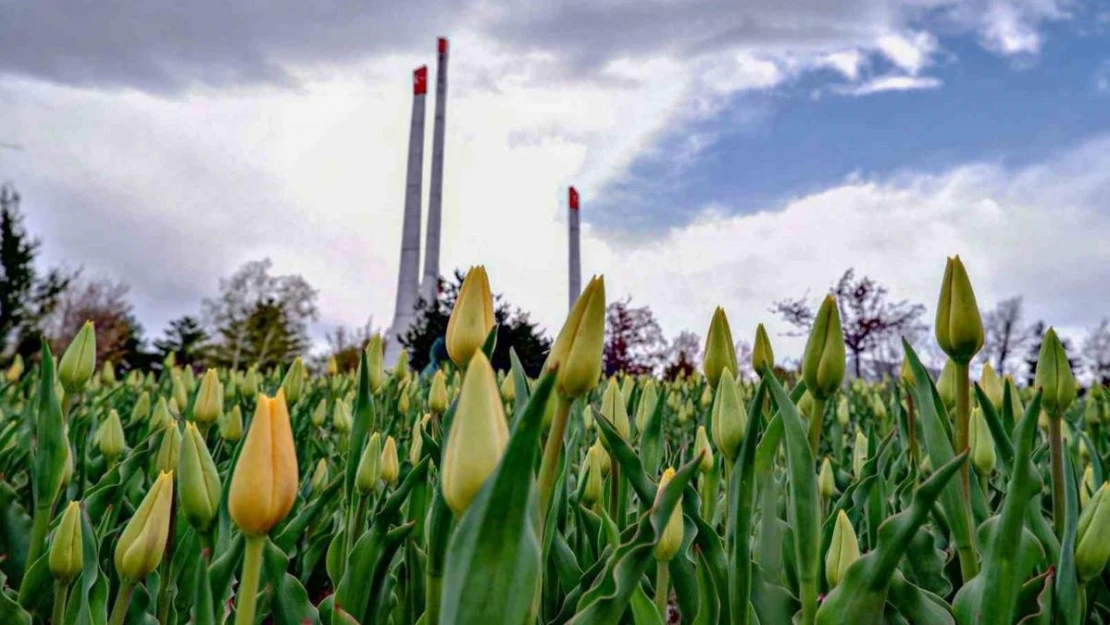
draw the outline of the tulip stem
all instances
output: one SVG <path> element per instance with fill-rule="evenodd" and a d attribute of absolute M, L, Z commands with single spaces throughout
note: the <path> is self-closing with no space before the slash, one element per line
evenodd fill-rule
<path fill-rule="evenodd" d="M 956 399 L 956 455 L 969 449 L 970 393 L 969 368 L 968 363 L 955 363 L 957 388 Z M 970 532 L 970 543 L 958 549 L 963 579 L 965 583 L 978 572 L 975 544 L 975 529 Z M 969 463 L 963 462 L 960 469 L 964 513 L 967 517 L 968 527 L 975 528 L 974 520 L 972 516 Z"/>
<path fill-rule="evenodd" d="M 126 616 L 135 584 L 134 580 L 123 578 L 118 592 L 116 601 L 113 608 L 109 622 L 109 625 L 122 625 L 125 621 Z"/>
<path fill-rule="evenodd" d="M 64 621 L 64 617 L 69 585 L 68 581 L 57 580 L 55 583 L 55 592 L 51 622 L 52 625 L 61 625 Z"/>
<path fill-rule="evenodd" d="M 1061 419 L 1059 415 L 1051 415 L 1048 420 L 1049 424 L 1048 432 L 1049 436 L 1051 469 L 1051 490 L 1053 509 L 1053 517 L 1054 527 L 1057 537 L 1062 540 L 1065 514 L 1064 508 L 1062 440 L 1061 429 Z"/>
<path fill-rule="evenodd" d="M 657 560 L 657 570 L 655 603 L 664 622 L 667 622 L 667 616 L 666 611 L 668 602 L 669 588 L 669 566 L 667 561 Z"/>
<path fill-rule="evenodd" d="M 817 456 L 819 446 L 823 428 L 824 416 L 826 403 L 826 399 L 821 399 L 811 395 L 813 398 L 813 411 L 809 425 L 809 439 L 810 445 L 815 457 Z"/>
<path fill-rule="evenodd" d="M 46 535 L 49 529 L 49 525 L 53 507 L 52 505 L 40 506 L 36 506 L 33 522 L 31 540 L 26 561 L 24 580 L 28 579 L 26 572 L 30 570 L 31 565 L 41 556 L 43 552 Z"/>
<path fill-rule="evenodd" d="M 255 615 L 263 552 L 266 535 L 253 535 L 246 538 L 242 580 L 238 592 L 235 625 L 252 625 L 255 621 Z"/>
<path fill-rule="evenodd" d="M 914 422 L 916 421 L 914 400 L 911 394 L 907 392 L 906 396 L 907 404 L 907 428 L 909 448 L 909 454 L 911 465 L 916 468 L 917 450 L 915 431 L 916 427 Z"/>
<path fill-rule="evenodd" d="M 542 459 L 539 477 L 540 513 L 541 528 L 545 522 L 553 493 L 558 465 L 563 443 L 569 412 L 573 401 L 560 395 L 557 399 L 556 408 Z"/>

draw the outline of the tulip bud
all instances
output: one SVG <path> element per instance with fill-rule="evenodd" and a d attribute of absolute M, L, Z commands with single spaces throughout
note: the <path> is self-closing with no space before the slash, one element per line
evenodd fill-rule
<path fill-rule="evenodd" d="M 834 588 L 843 580 L 850 566 L 860 558 L 860 554 L 857 536 L 851 523 L 844 511 L 839 510 L 825 563 L 826 577 L 829 587 Z"/>
<path fill-rule="evenodd" d="M 457 403 L 441 471 L 441 487 L 445 500 L 457 515 L 462 515 L 487 479 L 497 467 L 508 441 L 508 429 L 493 370 L 486 356 L 480 350 L 471 357 Z"/>
<path fill-rule="evenodd" d="M 982 347 L 984 340 L 984 332 L 981 317 L 970 281 L 961 260 L 958 255 L 947 260 L 936 316 L 935 327 L 936 338 L 939 346 L 952 360 L 962 364 L 968 363 Z"/>
<path fill-rule="evenodd" d="M 381 480 L 388 486 L 395 484 L 399 476 L 399 465 L 398 456 L 395 439 L 391 436 L 387 436 L 383 447 L 381 461 Z"/>
<path fill-rule="evenodd" d="M 6 372 L 6 380 L 10 383 L 17 381 L 21 376 L 24 370 L 24 363 L 21 355 L 16 354 L 13 359 L 11 364 Z"/>
<path fill-rule="evenodd" d="M 681 495 L 662 532 L 658 537 L 654 550 L 654 555 L 657 560 L 665 562 L 670 561 L 678 553 L 683 540 L 684 530 L 681 500 Z M 657 493 L 656 500 L 656 506 L 665 487 L 675 474 L 674 468 L 667 468 L 662 475 Z"/>
<path fill-rule="evenodd" d="M 80 330 L 73 339 L 65 351 L 58 367 L 58 377 L 63 387 L 67 393 L 76 393 L 81 391 L 89 381 L 95 371 L 96 349 L 96 337 L 93 322 L 87 320 Z"/>
<path fill-rule="evenodd" d="M 1055 417 L 1062 415 L 1076 398 L 1076 382 L 1064 347 L 1053 328 L 1049 328 L 1043 338 L 1036 368 L 1035 386 L 1043 390 L 1042 403 L 1046 412 Z"/>
<path fill-rule="evenodd" d="M 333 413 L 332 425 L 336 432 L 344 435 L 350 431 L 352 424 L 352 417 L 351 410 L 345 401 L 336 401 Z"/>
<path fill-rule="evenodd" d="M 699 399 L 699 405 L 702 410 L 708 409 L 712 406 L 713 400 L 713 394 L 711 390 L 713 387 L 707 384 L 703 386 L 703 390 Z"/>
<path fill-rule="evenodd" d="M 361 494 L 366 495 L 377 491 L 381 474 L 382 457 L 380 436 L 376 431 L 371 436 L 364 449 L 356 472 L 356 487 Z"/>
<path fill-rule="evenodd" d="M 605 328 L 605 290 L 603 277 L 594 277 L 581 294 L 569 314 L 550 352 L 543 368 L 545 372 L 556 371 L 556 389 L 561 396 L 572 399 L 583 395 L 595 387 L 600 379 Z"/>
<path fill-rule="evenodd" d="M 858 480 L 862 475 L 864 466 L 868 460 L 869 450 L 869 441 L 862 431 L 857 431 L 853 448 L 853 471 Z"/>
<path fill-rule="evenodd" d="M 101 382 L 107 386 L 111 386 L 116 384 L 117 380 L 114 367 L 111 361 L 105 361 L 101 369 Z"/>
<path fill-rule="evenodd" d="M 508 403 L 512 403 L 515 399 L 515 384 L 512 376 L 506 375 L 501 383 L 500 388 L 501 395 L 503 400 Z"/>
<path fill-rule="evenodd" d="M 715 389 L 718 384 L 723 371 L 727 369 L 731 372 L 738 371 L 734 344 L 728 320 L 725 312 L 721 307 L 717 307 L 714 312 L 707 335 L 703 363 L 703 371 L 710 386 Z"/>
<path fill-rule="evenodd" d="M 646 430 L 647 423 L 654 413 L 658 402 L 658 397 L 655 384 L 653 380 L 648 380 L 640 397 L 635 418 L 636 427 L 638 432 L 642 434 Z"/>
<path fill-rule="evenodd" d="M 1011 409 L 1014 419 L 1020 419 L 1025 410 L 1021 400 L 1019 392 L 1012 376 L 1006 375 L 1003 382 L 1004 391 L 1007 387 L 1010 392 L 1010 399 Z"/>
<path fill-rule="evenodd" d="M 908 357 L 904 357 L 902 360 L 899 372 L 899 380 L 906 388 L 911 388 L 915 385 L 915 380 L 912 368 Z"/>
<path fill-rule="evenodd" d="M 774 353 L 770 341 L 763 324 L 758 324 L 751 355 L 752 367 L 758 375 L 762 375 L 763 367 L 774 368 Z"/>
<path fill-rule="evenodd" d="M 297 462 L 288 411 L 283 392 L 279 390 L 276 397 L 261 396 L 232 475 L 228 500 L 230 517 L 247 536 L 265 534 L 288 514 L 295 500 L 299 481 Z"/>
<path fill-rule="evenodd" d="M 980 377 L 980 385 L 986 395 L 996 410 L 1001 410 L 1003 403 L 1003 387 L 1001 379 L 988 362 L 983 365 L 982 371 Z"/>
<path fill-rule="evenodd" d="M 981 409 L 977 408 L 972 412 L 969 427 L 969 447 L 972 452 L 971 461 L 980 474 L 987 475 L 994 469 L 996 461 L 996 453 L 988 425 Z"/>
<path fill-rule="evenodd" d="M 76 501 L 70 501 L 64 512 L 53 537 L 48 557 L 49 569 L 54 579 L 64 583 L 69 583 L 81 573 L 83 568 L 83 547 L 80 503 Z"/>
<path fill-rule="evenodd" d="M 815 407 L 815 400 L 807 388 L 803 393 L 797 404 L 798 409 L 807 420 L 812 420 Z"/>
<path fill-rule="evenodd" d="M 146 419 L 151 413 L 151 402 L 150 395 L 147 391 L 143 391 L 139 396 L 134 405 L 130 414 L 130 423 L 136 423 Z"/>
<path fill-rule="evenodd" d="M 258 394 L 259 380 L 259 375 L 255 367 L 251 367 L 245 374 L 241 388 L 244 397 L 249 400 L 254 398 Z"/>
<path fill-rule="evenodd" d="M 1079 500 L 1081 509 L 1086 507 L 1089 501 L 1091 496 L 1095 491 L 1096 486 L 1094 476 L 1093 467 L 1089 465 L 1084 469 L 1083 478 L 1079 490 Z M 1085 449 L 1085 445 L 1080 448 Z"/>
<path fill-rule="evenodd" d="M 846 355 L 838 308 L 835 298 L 829 294 L 823 301 L 817 313 L 805 348 L 802 365 L 802 371 L 807 390 L 818 400 L 827 400 L 836 392 L 844 378 Z"/>
<path fill-rule="evenodd" d="M 602 497 L 603 490 L 601 464 L 597 453 L 597 448 L 591 447 L 587 452 L 580 474 L 584 476 L 585 481 L 582 498 L 587 507 L 591 506 Z"/>
<path fill-rule="evenodd" d="M 467 273 L 460 288 L 449 318 L 445 339 L 448 355 L 458 367 L 465 368 L 473 355 L 481 348 L 496 322 L 494 314 L 493 303 L 488 277 L 484 267 L 479 265 L 471 268 Z"/>
<path fill-rule="evenodd" d="M 196 421 L 205 426 L 209 426 L 217 421 L 222 414 L 222 386 L 218 378 L 216 370 L 209 368 L 200 382 L 200 389 L 194 405 L 193 416 Z"/>
<path fill-rule="evenodd" d="M 171 506 L 173 498 L 173 471 L 160 474 L 127 524 L 117 541 L 114 556 L 115 567 L 121 578 L 137 581 L 142 579 L 157 568 L 162 559 L 168 536 L 171 517 Z"/>
<path fill-rule="evenodd" d="M 439 414 L 444 414 L 448 406 L 448 399 L 446 381 L 446 376 L 442 370 L 437 370 L 433 376 L 428 396 L 428 408 L 432 413 Z"/>
<path fill-rule="evenodd" d="M 314 427 L 321 427 L 327 419 L 327 400 L 320 400 L 310 416 L 310 421 Z"/>
<path fill-rule="evenodd" d="M 62 487 L 68 486 L 72 477 L 74 470 L 74 464 L 72 452 L 69 444 L 67 443 L 62 446 L 63 452 L 65 454 L 64 461 L 62 479 Z M 64 427 L 64 437 L 68 442 L 68 427 Z"/>
<path fill-rule="evenodd" d="M 180 506 L 189 523 L 199 531 L 205 531 L 217 514 L 222 493 L 222 488 L 216 467 L 204 440 L 194 423 L 186 423 L 178 471 Z"/>
<path fill-rule="evenodd" d="M 828 498 L 834 495 L 836 488 L 834 475 L 829 458 L 825 457 L 822 463 L 818 478 L 819 492 L 822 498 Z"/>
<path fill-rule="evenodd" d="M 338 374 L 339 370 L 337 361 L 334 355 L 331 356 L 330 355 L 326 364 L 326 374 L 329 376 L 333 376 Z"/>
<path fill-rule="evenodd" d="M 408 379 L 409 367 L 409 354 L 406 349 L 402 349 L 398 355 L 397 360 L 390 374 L 395 381 L 400 382 Z"/>
<path fill-rule="evenodd" d="M 714 463 L 713 454 L 704 425 L 699 425 L 696 432 L 695 441 L 693 451 L 694 457 L 701 455 L 698 468 L 703 473 L 707 473 L 713 469 Z"/>
<path fill-rule="evenodd" d="M 730 369 L 725 368 L 722 372 L 716 395 L 712 416 L 711 426 L 715 445 L 725 457 L 729 467 L 734 462 L 744 435 L 747 422 L 747 416 L 746 411 L 740 399 L 735 380 Z"/>
<path fill-rule="evenodd" d="M 117 410 L 112 409 L 109 413 L 109 417 L 101 423 L 97 431 L 96 438 L 100 453 L 112 462 L 122 454 L 126 446 L 124 433 Z"/>
<path fill-rule="evenodd" d="M 302 395 L 304 389 L 307 372 L 302 359 L 298 356 L 290 367 L 283 380 L 281 387 L 285 394 L 288 405 L 295 405 Z"/>
<path fill-rule="evenodd" d="M 620 391 L 624 407 L 627 410 L 630 404 L 635 387 L 635 380 L 629 376 L 625 376 L 621 383 Z"/>
<path fill-rule="evenodd" d="M 381 334 L 374 334 L 370 339 L 365 349 L 368 369 L 367 373 L 371 392 L 376 395 L 380 392 L 384 378 L 384 349 Z"/>
<path fill-rule="evenodd" d="M 177 468 L 180 455 L 181 435 L 176 424 L 171 424 L 163 428 L 159 447 L 155 457 L 155 461 L 153 466 L 154 470 L 160 473 L 167 472 L 172 473 Z"/>
<path fill-rule="evenodd" d="M 1081 583 L 1085 583 L 1101 574 L 1110 558 L 1110 542 L 1107 538 L 1110 533 L 1110 496 L 1106 495 L 1110 487 L 1110 483 L 1105 483 L 1090 500 L 1080 515 L 1076 540 L 1075 559 L 1076 569 Z"/>
<path fill-rule="evenodd" d="M 837 404 L 836 414 L 837 422 L 842 428 L 848 426 L 850 419 L 850 409 L 847 397 L 845 396 L 841 396 Z"/>
<path fill-rule="evenodd" d="M 612 463 L 610 455 L 602 445 L 599 438 L 590 448 L 596 450 L 601 468 L 602 475 L 608 475 L 612 467 Z"/>
<path fill-rule="evenodd" d="M 885 421 L 888 415 L 886 405 L 881 396 L 875 393 L 872 397 L 872 409 L 876 418 L 880 421 Z"/>
<path fill-rule="evenodd" d="M 412 439 L 410 443 L 408 458 L 411 465 L 415 465 L 419 463 L 422 454 L 423 438 L 422 434 L 423 429 L 421 420 L 418 419 L 413 427 Z"/>
<path fill-rule="evenodd" d="M 239 441 L 242 435 L 243 424 L 240 406 L 236 404 L 231 411 L 223 423 L 220 432 L 222 438 L 230 442 L 235 442 Z"/>
<path fill-rule="evenodd" d="M 957 401 L 957 390 L 958 384 L 956 363 L 952 359 L 948 359 L 943 367 L 936 385 L 937 391 L 950 416 L 955 409 Z"/>
<path fill-rule="evenodd" d="M 626 410 L 624 400 L 617 386 L 615 379 L 610 378 L 602 399 L 601 413 L 614 427 L 626 442 L 631 440 L 630 424 Z"/>
<path fill-rule="evenodd" d="M 327 484 L 328 476 L 328 470 L 327 459 L 322 457 L 316 463 L 310 483 L 312 492 L 318 492 Z"/>

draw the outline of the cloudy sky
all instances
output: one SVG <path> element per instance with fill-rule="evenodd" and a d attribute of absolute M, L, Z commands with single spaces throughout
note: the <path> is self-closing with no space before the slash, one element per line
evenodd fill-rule
<path fill-rule="evenodd" d="M 566 310 L 566 184 L 576 184 L 582 195 L 584 272 L 605 274 L 608 292 L 654 307 L 668 336 L 687 328 L 703 334 L 715 304 L 725 305 L 738 337 L 750 335 L 757 321 L 782 332 L 767 308 L 777 298 L 822 293 L 849 266 L 887 283 L 895 296 L 934 305 L 946 254 L 962 254 L 984 308 L 1017 293 L 1026 297 L 1027 313 L 1078 335 L 1110 312 L 1110 11 L 1105 4 L 1065 0 L 844 0 L 572 0 L 561 2 L 276 0 L 272 2 L 0 1 L 0 177 L 19 187 L 29 227 L 44 240 L 44 259 L 128 282 L 139 315 L 151 335 L 216 291 L 218 280 L 247 260 L 271 257 L 279 273 L 300 272 L 320 291 L 317 338 L 337 325 L 388 324 L 394 305 L 413 67 L 433 63 L 437 34 L 452 38 L 444 206 L 443 267 L 487 264 L 493 286 L 555 333 Z M 783 352 L 799 352 L 798 341 L 782 337 Z"/>

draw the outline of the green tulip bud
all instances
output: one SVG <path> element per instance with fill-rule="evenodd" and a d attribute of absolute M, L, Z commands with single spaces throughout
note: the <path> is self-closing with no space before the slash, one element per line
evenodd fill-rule
<path fill-rule="evenodd" d="M 317 427 L 321 427 L 327 419 L 328 412 L 327 411 L 327 400 L 322 400 L 318 402 L 316 407 L 311 415 L 310 420 L 313 426 Z"/>
<path fill-rule="evenodd" d="M 693 452 L 695 457 L 701 456 L 698 469 L 703 473 L 707 473 L 711 471 L 714 465 L 714 461 L 712 449 L 704 426 L 699 425 L 696 432 L 695 441 Z"/>
<path fill-rule="evenodd" d="M 845 348 L 837 303 L 833 295 L 828 295 L 823 301 L 818 311 L 805 348 L 802 365 L 802 371 L 807 389 L 816 399 L 827 400 L 836 392 L 844 378 L 846 359 Z"/>
<path fill-rule="evenodd" d="M 556 370 L 556 389 L 562 397 L 573 399 L 583 395 L 593 389 L 598 383 L 601 375 L 606 313 L 604 278 L 599 276 L 592 279 L 575 303 L 554 343 L 543 368 L 545 372 Z"/>
<path fill-rule="evenodd" d="M 290 367 L 283 380 L 281 387 L 285 394 L 287 405 L 291 407 L 299 400 L 303 393 L 307 372 L 302 359 L 298 356 Z"/>
<path fill-rule="evenodd" d="M 437 370 L 433 376 L 428 395 L 428 409 L 435 414 L 444 414 L 448 406 L 448 397 L 446 381 L 446 376 L 442 370 Z"/>
<path fill-rule="evenodd" d="M 255 367 L 251 367 L 246 373 L 243 378 L 243 382 L 241 388 L 244 397 L 249 400 L 253 399 L 257 395 L 259 386 L 259 376 Z"/>
<path fill-rule="evenodd" d="M 455 514 L 461 516 L 500 461 L 508 441 L 507 424 L 493 369 L 485 355 L 479 350 L 472 356 L 463 382 L 446 448 L 443 455 L 440 484 L 444 498 Z"/>
<path fill-rule="evenodd" d="M 66 507 L 52 541 L 48 557 L 49 569 L 55 580 L 65 583 L 69 583 L 83 571 L 83 549 L 82 528 L 80 504 L 76 501 L 71 501 Z"/>
<path fill-rule="evenodd" d="M 171 375 L 172 381 L 171 390 L 176 414 L 183 415 L 188 407 L 188 391 L 184 380 L 183 375 L 180 371 L 176 371 Z"/>
<path fill-rule="evenodd" d="M 117 380 L 114 367 L 111 361 L 104 361 L 101 371 L 101 382 L 108 387 L 116 384 Z"/>
<path fill-rule="evenodd" d="M 807 388 L 798 402 L 797 407 L 802 414 L 807 419 L 812 419 L 815 406 L 815 402 L 813 397 Z"/>
<path fill-rule="evenodd" d="M 327 459 L 322 457 L 317 462 L 314 469 L 310 483 L 312 493 L 313 492 L 319 492 L 327 484 L 328 478 L 328 470 Z"/>
<path fill-rule="evenodd" d="M 1076 569 L 1081 583 L 1085 583 L 1101 574 L 1110 558 L 1110 539 L 1110 496 L 1106 495 L 1110 487 L 1110 483 L 1105 483 L 1090 500 L 1080 515 L 1076 540 L 1075 559 Z"/>
<path fill-rule="evenodd" d="M 735 380 L 730 370 L 726 368 L 722 373 L 714 404 L 711 424 L 714 441 L 717 447 L 725 457 L 729 467 L 734 462 L 744 436 L 748 416 L 739 395 Z"/>
<path fill-rule="evenodd" d="M 1064 347 L 1053 328 L 1049 328 L 1043 338 L 1035 372 L 1035 386 L 1043 390 L 1042 404 L 1050 416 L 1057 417 L 1063 414 L 1075 399 L 1077 394 L 1077 385 Z"/>
<path fill-rule="evenodd" d="M 410 464 L 414 466 L 419 463 L 422 454 L 423 438 L 422 434 L 423 430 L 421 419 L 417 419 L 413 426 L 412 437 L 410 444 L 408 457 Z"/>
<path fill-rule="evenodd" d="M 580 474 L 584 476 L 585 481 L 582 496 L 583 503 L 589 508 L 602 497 L 603 491 L 601 464 L 596 452 L 596 448 L 592 447 L 587 451 Z"/>
<path fill-rule="evenodd" d="M 96 338 L 94 326 L 92 321 L 86 321 L 69 345 L 65 351 L 58 367 L 58 377 L 65 391 L 71 394 L 80 392 L 89 381 L 95 371 L 96 351 Z"/>
<path fill-rule="evenodd" d="M 977 408 L 972 412 L 969 427 L 969 447 L 972 452 L 971 461 L 980 474 L 987 475 L 994 469 L 996 461 L 996 453 L 988 425 L 981 409 Z"/>
<path fill-rule="evenodd" d="M 225 420 L 220 429 L 221 438 L 230 442 L 237 442 L 242 436 L 243 425 L 240 405 L 235 404 Z"/>
<path fill-rule="evenodd" d="M 915 383 L 914 375 L 908 357 L 903 357 L 899 372 L 899 381 L 907 388 L 912 388 Z"/>
<path fill-rule="evenodd" d="M 332 425 L 336 432 L 344 435 L 350 431 L 352 424 L 352 417 L 351 410 L 345 401 L 337 401 L 333 411 Z"/>
<path fill-rule="evenodd" d="M 851 523 L 844 511 L 840 509 L 838 513 L 825 563 L 826 579 L 830 588 L 834 588 L 843 580 L 850 566 L 860 558 L 860 554 L 857 536 Z"/>
<path fill-rule="evenodd" d="M 980 377 L 980 385 L 996 410 L 1001 410 L 1003 403 L 1003 398 L 1004 394 L 1002 381 L 989 363 L 984 363 Z"/>
<path fill-rule="evenodd" d="M 667 562 L 674 558 L 681 547 L 684 535 L 684 528 L 681 501 L 681 495 L 661 534 L 658 538 L 654 550 L 654 556 L 658 561 Z M 667 468 L 662 475 L 656 497 L 656 506 L 665 487 L 673 477 L 675 473 L 674 468 Z"/>
<path fill-rule="evenodd" d="M 638 433 L 642 434 L 646 429 L 648 421 L 655 412 L 658 401 L 658 397 L 655 384 L 653 380 L 648 380 L 640 397 L 635 420 Z"/>
<path fill-rule="evenodd" d="M 161 473 L 144 498 L 117 541 L 114 557 L 115 566 L 120 577 L 129 580 L 140 580 L 156 569 L 162 559 L 169 531 L 173 493 L 173 471 Z"/>
<path fill-rule="evenodd" d="M 869 441 L 862 431 L 857 431 L 853 448 L 853 470 L 857 480 L 862 476 L 864 466 L 869 458 Z"/>
<path fill-rule="evenodd" d="M 113 409 L 109 411 L 109 416 L 97 429 L 96 439 L 100 453 L 112 462 L 122 454 L 126 446 L 123 429 L 117 411 Z"/>
<path fill-rule="evenodd" d="M 935 331 L 938 344 L 949 357 L 958 363 L 967 364 L 981 350 L 984 340 L 984 332 L 981 317 L 970 281 L 960 257 L 948 258 L 936 313 Z"/>
<path fill-rule="evenodd" d="M 847 426 L 850 421 L 850 409 L 847 397 L 841 396 L 837 404 L 836 414 L 837 422 L 842 428 Z"/>
<path fill-rule="evenodd" d="M 365 349 L 368 369 L 367 373 L 371 392 L 376 395 L 380 392 L 384 379 L 384 348 L 382 338 L 380 334 L 374 334 L 369 341 Z"/>
<path fill-rule="evenodd" d="M 955 409 L 957 401 L 957 394 L 958 384 L 956 363 L 951 359 L 947 359 L 936 385 L 937 391 L 950 416 Z"/>
<path fill-rule="evenodd" d="M 726 313 L 721 307 L 717 307 L 714 312 L 707 335 L 703 360 L 703 370 L 710 387 L 716 389 L 722 373 L 726 369 L 734 373 L 738 370 L 734 344 Z"/>
<path fill-rule="evenodd" d="M 222 388 L 215 369 L 209 368 L 200 382 L 200 388 L 194 406 L 193 416 L 197 422 L 207 427 L 216 422 L 222 415 L 223 410 L 222 401 Z"/>
<path fill-rule="evenodd" d="M 381 445 L 379 433 L 375 432 L 371 436 L 364 449 L 356 472 L 356 486 L 361 494 L 366 495 L 377 491 L 381 474 Z"/>
<path fill-rule="evenodd" d="M 822 463 L 818 478 L 819 492 L 821 496 L 826 499 L 834 495 L 836 490 L 834 474 L 831 465 L 830 461 L 826 456 Z"/>
<path fill-rule="evenodd" d="M 191 367 L 187 367 L 181 373 L 183 385 L 188 395 L 192 395 L 195 391 L 197 387 L 197 382 L 193 371 Z"/>
<path fill-rule="evenodd" d="M 189 421 L 185 427 L 185 433 L 178 466 L 179 492 L 180 507 L 189 523 L 200 532 L 206 530 L 218 513 L 222 492 L 222 488 L 217 470 L 204 439 L 195 425 Z"/>
<path fill-rule="evenodd" d="M 149 427 L 152 431 L 159 431 L 173 423 L 174 421 L 167 402 L 164 397 L 160 397 L 151 416 Z"/>
<path fill-rule="evenodd" d="M 139 396 L 134 405 L 130 414 L 129 423 L 136 423 L 146 419 L 151 413 L 151 401 L 149 392 L 143 391 Z"/>
<path fill-rule="evenodd" d="M 620 392 L 626 411 L 629 408 L 631 400 L 635 387 L 635 380 L 630 376 L 625 376 L 621 384 Z"/>
<path fill-rule="evenodd" d="M 395 484 L 399 476 L 399 465 L 398 456 L 395 439 L 391 436 L 387 436 L 382 450 L 381 467 L 381 479 L 387 486 L 391 486 Z"/>
<path fill-rule="evenodd" d="M 156 472 L 172 472 L 177 469 L 180 455 L 181 437 L 180 432 L 175 424 L 171 424 L 163 428 L 159 447 L 155 457 L 155 461 L 153 467 Z"/>
<path fill-rule="evenodd" d="M 752 366 L 756 373 L 761 376 L 764 368 L 773 369 L 775 363 L 773 350 L 764 326 L 760 322 L 757 326 L 751 357 Z"/>

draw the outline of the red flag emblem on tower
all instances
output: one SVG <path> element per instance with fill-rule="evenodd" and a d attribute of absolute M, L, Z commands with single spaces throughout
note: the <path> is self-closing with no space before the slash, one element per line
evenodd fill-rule
<path fill-rule="evenodd" d="M 413 79 L 414 95 L 421 95 L 426 94 L 427 86 L 427 66 L 421 66 L 414 71 Z"/>
<path fill-rule="evenodd" d="M 438 53 L 441 55 L 445 55 L 448 50 L 448 40 L 444 37 L 439 37 L 438 40 Z"/>
<path fill-rule="evenodd" d="M 569 187 L 568 197 L 569 203 L 569 208 L 572 210 L 579 210 L 579 195 L 577 191 L 574 187 Z"/>

